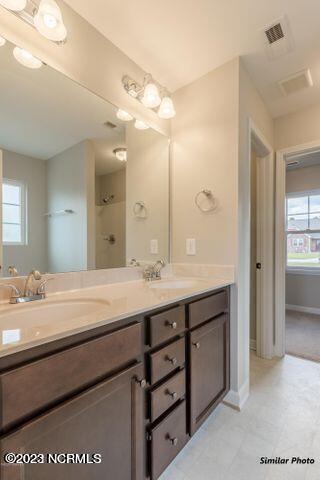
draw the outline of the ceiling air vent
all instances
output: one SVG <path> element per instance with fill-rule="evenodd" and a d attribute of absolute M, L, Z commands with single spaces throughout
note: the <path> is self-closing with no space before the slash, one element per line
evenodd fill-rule
<path fill-rule="evenodd" d="M 279 80 L 279 85 L 282 92 L 285 96 L 289 95 L 306 88 L 313 86 L 313 83 L 310 70 L 308 69 L 303 71 L 295 73 L 295 74 L 280 81 Z"/>
<path fill-rule="evenodd" d="M 266 36 L 269 43 L 270 44 L 271 44 L 285 37 L 284 36 L 284 35 L 281 23 L 277 23 L 266 30 L 265 31 Z"/>
<path fill-rule="evenodd" d="M 279 57 L 287 53 L 292 50 L 293 42 L 288 20 L 286 16 L 282 16 L 281 18 L 276 20 L 270 24 L 264 27 L 263 31 L 267 54 L 270 59 L 274 59 Z"/>
<path fill-rule="evenodd" d="M 103 124 L 106 128 L 113 129 L 117 127 L 118 126 L 113 123 L 109 121 L 107 121 Z"/>

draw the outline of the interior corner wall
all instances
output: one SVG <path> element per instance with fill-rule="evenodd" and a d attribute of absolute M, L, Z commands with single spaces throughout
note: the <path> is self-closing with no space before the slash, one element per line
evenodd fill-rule
<path fill-rule="evenodd" d="M 277 150 L 283 149 L 318 141 L 320 140 L 320 103 L 318 103 L 299 111 L 280 117 L 275 120 L 275 144 Z M 319 299 L 320 283 L 320 275 L 286 273 L 286 305 L 296 306 L 308 309 L 320 309 Z M 298 172 L 298 170 L 290 172 L 290 186 L 286 185 L 288 189 L 297 191 L 297 175 L 292 172 Z M 308 179 L 308 184 L 314 188 L 316 177 L 313 171 Z M 303 189 L 306 190 L 306 181 L 303 181 Z"/>
<path fill-rule="evenodd" d="M 145 121 L 152 127 L 169 136 L 170 130 L 170 122 L 159 118 L 156 113 L 146 108 L 126 93 L 122 84 L 122 77 L 126 74 L 139 82 L 143 81 L 145 72 L 141 68 L 77 13 L 61 0 L 59 4 L 68 32 L 67 42 L 62 45 L 58 45 L 45 39 L 34 29 L 11 12 L 0 6 L 1 35 L 13 43 L 30 51 L 50 66 L 61 72 L 98 95 L 135 116 Z"/>

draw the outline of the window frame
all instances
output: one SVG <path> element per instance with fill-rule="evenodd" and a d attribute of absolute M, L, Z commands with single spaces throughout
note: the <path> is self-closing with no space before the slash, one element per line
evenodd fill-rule
<path fill-rule="evenodd" d="M 20 217 L 21 223 L 16 225 L 21 225 L 21 242 L 10 242 L 4 241 L 2 232 L 2 242 L 3 246 L 24 246 L 28 245 L 27 230 L 27 189 L 26 185 L 23 181 L 8 179 L 10 178 L 2 178 L 2 185 L 6 185 L 5 184 L 19 187 L 20 191 L 20 199 L 19 197 L 20 205 Z M 1 200 L 2 204 L 2 231 L 4 224 L 14 224 L 12 223 L 4 222 L 3 217 L 3 204 L 10 205 L 6 202 L 3 202 L 3 186 L 2 189 L 2 196 Z"/>
<path fill-rule="evenodd" d="M 320 195 L 320 189 L 310 189 L 312 190 L 301 191 L 286 193 L 285 200 L 285 219 L 286 251 L 286 273 L 320 275 L 320 261 L 318 266 L 314 267 L 300 266 L 292 266 L 288 265 L 288 254 L 287 250 L 288 240 L 288 235 L 293 233 L 300 234 L 305 234 L 320 233 L 320 229 L 315 230 L 311 229 L 300 230 L 296 232 L 288 229 L 288 198 L 297 198 L 305 196 Z M 308 217 L 308 227 L 309 225 L 309 216 L 314 213 L 319 213 L 317 212 L 310 212 L 310 200 L 308 200 L 308 211 L 306 214 Z"/>

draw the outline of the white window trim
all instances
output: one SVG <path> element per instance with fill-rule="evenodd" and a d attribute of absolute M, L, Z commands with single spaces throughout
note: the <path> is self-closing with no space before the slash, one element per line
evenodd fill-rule
<path fill-rule="evenodd" d="M 25 246 L 28 244 L 27 229 L 27 188 L 25 183 L 21 181 L 9 179 L 7 178 L 3 178 L 3 184 L 7 184 L 20 187 L 20 193 L 21 215 L 21 238 L 22 238 L 21 242 L 8 242 L 2 241 L 4 246 Z M 2 224 L 6 223 L 2 219 Z"/>
<path fill-rule="evenodd" d="M 286 273 L 289 274 L 313 275 L 320 275 L 320 261 L 319 266 L 315 267 L 311 267 L 301 266 L 303 267 L 295 266 L 287 266 L 287 254 L 286 252 Z M 286 193 L 286 198 L 296 198 L 304 196 L 320 195 L 320 189 L 313 189 L 311 190 Z M 293 231 L 289 231 L 285 229 L 286 239 L 288 234 L 303 234 L 320 233 L 320 230 L 310 230 L 296 231 L 298 232 Z M 287 224 L 287 214 L 286 212 L 286 226 Z M 287 206 L 287 201 L 286 204 Z"/>

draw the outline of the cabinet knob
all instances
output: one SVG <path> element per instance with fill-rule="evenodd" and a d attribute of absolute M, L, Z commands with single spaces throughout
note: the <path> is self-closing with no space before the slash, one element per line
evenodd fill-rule
<path fill-rule="evenodd" d="M 173 329 L 177 329 L 177 322 L 174 321 L 172 322 L 167 321 L 167 325 L 171 328 Z"/>
<path fill-rule="evenodd" d="M 167 389 L 165 393 L 170 396 L 173 400 L 176 400 L 177 398 L 177 393 L 175 392 L 169 392 L 171 391 Z"/>
<path fill-rule="evenodd" d="M 177 446 L 178 442 L 178 438 L 176 437 L 172 437 L 169 435 L 168 434 L 168 439 L 173 446 Z"/>
<path fill-rule="evenodd" d="M 136 378 L 136 382 L 140 385 L 141 388 L 145 388 L 147 384 L 147 383 L 146 379 L 142 378 L 144 379 L 140 379 Z"/>
<path fill-rule="evenodd" d="M 167 356 L 166 359 L 168 361 L 173 365 L 176 365 L 177 363 L 177 358 L 175 357 L 171 357 Z"/>
<path fill-rule="evenodd" d="M 193 344 L 196 349 L 200 349 L 200 342 L 197 342 L 193 343 Z"/>

